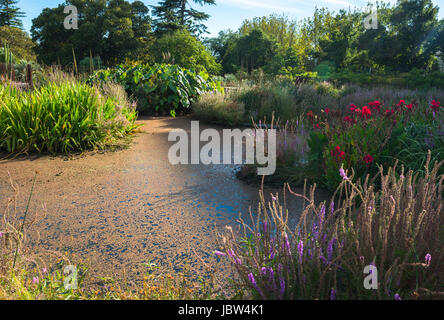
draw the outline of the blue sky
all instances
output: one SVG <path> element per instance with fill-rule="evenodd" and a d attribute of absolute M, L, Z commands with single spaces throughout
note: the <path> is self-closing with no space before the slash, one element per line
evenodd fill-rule
<path fill-rule="evenodd" d="M 205 12 L 209 13 L 211 17 L 206 24 L 211 35 L 217 35 L 218 31 L 229 29 L 236 30 L 245 19 L 249 19 L 260 16 L 268 15 L 272 13 L 286 14 L 291 18 L 302 18 L 311 16 L 316 6 L 321 7 L 327 7 L 332 10 L 338 10 L 342 8 L 355 7 L 363 7 L 370 1 L 366 0 L 216 0 L 217 6 L 206 6 L 202 8 Z M 32 19 L 38 16 L 43 9 L 47 7 L 55 7 L 59 4 L 65 2 L 62 0 L 19 0 L 18 6 L 27 14 L 23 21 L 25 29 L 29 31 L 32 24 Z M 433 3 L 441 8 L 439 16 L 444 19 L 444 0 L 433 0 Z M 141 0 L 147 5 L 154 5 L 159 2 L 156 0 Z M 386 2 L 395 3 L 397 0 L 386 0 Z M 200 6 L 195 4 L 196 10 Z"/>

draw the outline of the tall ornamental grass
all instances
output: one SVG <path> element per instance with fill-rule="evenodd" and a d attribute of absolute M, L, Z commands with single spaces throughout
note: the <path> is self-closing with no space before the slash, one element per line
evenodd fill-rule
<path fill-rule="evenodd" d="M 136 112 L 129 106 L 121 103 L 115 97 L 107 96 L 99 89 L 77 82 L 66 82 L 58 84 L 52 83 L 31 91 L 21 91 L 11 86 L 0 86 L 0 149 L 12 153 L 45 152 L 54 153 L 66 153 L 95 148 L 103 149 L 108 146 L 113 145 L 135 129 Z"/>
<path fill-rule="evenodd" d="M 304 202 L 302 212 L 296 226 L 289 225 L 289 216 L 298 213 L 288 211 L 277 196 L 273 196 L 271 202 L 266 202 L 263 192 L 256 216 L 251 213 L 251 224 L 241 220 L 241 235 L 230 229 L 222 236 L 221 249 L 215 254 L 228 257 L 238 275 L 238 284 L 247 296 L 260 299 L 370 299 L 444 299 L 444 246 L 443 175 L 437 175 L 442 162 L 421 176 L 411 171 L 398 176 L 396 168 L 389 168 L 386 172 L 380 167 L 379 176 L 382 188 L 377 188 L 368 178 L 363 182 L 354 182 L 352 174 L 342 170 L 337 174 L 342 177 L 342 181 L 331 201 L 317 205 L 314 199 L 315 185 L 311 187 L 308 194 L 295 194 L 288 186 L 289 192 Z M 364 288 L 364 268 L 371 265 L 377 267 L 377 290 Z"/>

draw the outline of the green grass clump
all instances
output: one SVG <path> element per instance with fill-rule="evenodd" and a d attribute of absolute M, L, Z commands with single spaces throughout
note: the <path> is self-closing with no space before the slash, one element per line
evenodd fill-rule
<path fill-rule="evenodd" d="M 199 100 L 193 104 L 193 117 L 197 119 L 213 123 L 216 123 L 231 126 L 241 125 L 245 122 L 244 115 L 244 105 L 231 99 L 229 95 L 225 95 L 218 93 L 203 93 Z"/>
<path fill-rule="evenodd" d="M 115 145 L 121 139 L 133 131 L 136 127 L 135 122 L 137 115 L 135 111 L 112 96 L 105 96 L 101 90 L 78 82 L 66 82 L 59 84 L 52 83 L 31 91 L 21 91 L 9 85 L 0 87 L 0 149 L 10 153 L 47 152 L 54 154 L 75 152 L 90 149 L 103 149 L 111 145 Z"/>

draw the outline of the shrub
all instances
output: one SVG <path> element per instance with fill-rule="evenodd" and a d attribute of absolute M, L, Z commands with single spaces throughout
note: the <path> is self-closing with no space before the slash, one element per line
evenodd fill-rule
<path fill-rule="evenodd" d="M 389 86 L 403 88 L 419 89 L 438 88 L 444 87 L 444 72 L 435 71 L 433 72 L 427 72 L 423 70 L 413 69 L 412 71 L 405 73 L 375 74 L 373 75 L 353 72 L 345 71 L 339 72 L 334 74 L 329 77 L 329 80 L 339 85 L 348 84 L 352 83 L 364 86 Z"/>
<path fill-rule="evenodd" d="M 342 176 L 342 181 L 331 201 L 327 203 L 315 204 L 315 186 L 311 187 L 308 194 L 296 194 L 288 187 L 289 191 L 304 203 L 297 225 L 289 225 L 288 220 L 290 214 L 277 195 L 267 203 L 262 190 L 257 215 L 251 215 L 251 224 L 241 220 L 241 236 L 230 229 L 222 238 L 221 245 L 222 250 L 215 253 L 228 257 L 238 276 L 238 285 L 245 290 L 245 295 L 258 299 L 395 299 L 439 298 L 443 296 L 442 287 L 444 280 L 444 214 L 442 198 L 444 176 L 438 174 L 440 163 L 422 177 L 410 170 L 399 177 L 395 168 L 391 168 L 385 173 L 382 167 L 378 168 L 382 188 L 377 188 L 368 178 L 363 182 L 353 182 L 353 176 L 346 171 L 336 172 Z M 369 264 L 377 267 L 378 290 L 368 290 L 363 287 L 364 269 Z"/>
<path fill-rule="evenodd" d="M 227 95 L 216 93 L 205 93 L 192 105 L 193 113 L 193 117 L 209 122 L 231 126 L 242 125 L 244 121 L 244 108 L 243 104 L 233 100 Z"/>
<path fill-rule="evenodd" d="M 95 73 L 88 79 L 88 83 L 115 82 L 121 84 L 127 90 L 128 94 L 133 96 L 137 101 L 139 111 L 150 113 L 165 114 L 167 113 L 174 117 L 177 112 L 186 110 L 190 108 L 192 102 L 196 100 L 201 93 L 215 91 L 223 91 L 219 83 L 211 81 L 209 75 L 203 71 L 198 73 L 173 65 L 160 64 L 153 66 L 137 64 L 133 66 L 121 65 L 112 70 L 102 70 Z"/>
<path fill-rule="evenodd" d="M 151 53 L 157 63 L 168 63 L 177 64 L 178 66 L 198 72 L 204 71 L 214 75 L 219 74 L 222 68 L 220 64 L 216 62 L 215 58 L 211 54 L 208 50 L 197 38 L 192 35 L 185 29 L 181 29 L 170 33 L 166 33 L 162 36 L 156 39 L 152 47 Z"/>
<path fill-rule="evenodd" d="M 36 152 L 65 153 L 95 148 L 103 148 L 117 144 L 119 139 L 132 132 L 135 128 L 136 113 L 126 105 L 119 104 L 114 97 L 104 97 L 100 90 L 77 82 L 67 82 L 63 84 L 53 84 L 28 92 L 21 91 L 9 86 L 0 88 L 1 103 L 0 108 L 0 148 L 8 152 Z"/>
<path fill-rule="evenodd" d="M 244 104 L 248 119 L 250 116 L 257 121 L 264 118 L 271 119 L 273 114 L 275 114 L 277 118 L 284 120 L 297 118 L 298 114 L 295 111 L 295 101 L 292 87 L 279 84 L 278 82 L 273 84 L 266 84 L 262 86 L 251 87 L 240 90 L 235 98 L 235 100 Z"/>
<path fill-rule="evenodd" d="M 306 113 L 306 122 L 310 131 L 306 134 L 309 148 L 308 157 L 308 163 L 304 164 L 299 162 L 283 161 L 284 165 L 281 169 L 278 165 L 276 174 L 281 180 L 301 184 L 305 178 L 318 183 L 330 190 L 335 190 L 341 180 L 337 173 L 340 168 L 353 169 L 357 178 L 364 179 L 368 173 L 375 174 L 377 170 L 377 165 L 392 166 L 397 160 L 407 168 L 423 174 L 428 150 L 430 150 L 432 159 L 440 161 L 444 159 L 444 143 L 443 118 L 444 114 L 438 102 L 434 100 L 436 110 L 432 111 L 430 104 L 420 105 L 402 100 L 398 103 L 390 106 L 384 105 L 379 101 L 371 102 L 360 108 L 352 104 L 350 109 L 332 109 L 326 108 L 317 113 L 310 110 Z M 293 159 L 294 155 L 288 154 L 289 160 Z M 300 177 L 299 181 L 294 181 L 296 176 Z"/>

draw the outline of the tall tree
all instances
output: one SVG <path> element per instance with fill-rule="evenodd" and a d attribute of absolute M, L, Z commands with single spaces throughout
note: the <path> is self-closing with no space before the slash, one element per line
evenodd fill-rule
<path fill-rule="evenodd" d="M 39 16 L 33 20 L 31 31 L 32 38 L 37 44 L 36 51 L 40 60 L 47 64 L 55 63 L 59 61 L 64 65 L 73 62 L 72 48 L 74 48 L 77 58 L 89 57 L 91 52 L 94 56 L 99 56 L 109 66 L 127 58 L 137 60 L 146 60 L 151 35 L 150 20 L 147 7 L 140 1 L 131 2 L 124 0 L 68 0 L 67 3 L 77 6 L 79 14 L 79 30 L 66 30 L 62 24 L 66 16 L 63 11 L 65 5 L 60 5 L 56 8 L 45 8 Z"/>
<path fill-rule="evenodd" d="M 155 29 L 156 33 L 163 33 L 183 28 L 187 28 L 192 34 L 199 35 L 206 32 L 207 29 L 203 22 L 207 20 L 210 16 L 204 12 L 192 8 L 190 4 L 192 2 L 202 5 L 214 5 L 216 0 L 162 0 L 157 6 L 153 6 L 153 14 L 157 17 L 154 21 Z"/>
<path fill-rule="evenodd" d="M 21 28 L 23 27 L 21 20 L 21 18 L 25 16 L 24 14 L 16 5 L 18 2 L 18 0 L 0 0 L 0 27 L 5 26 Z"/>
<path fill-rule="evenodd" d="M 438 26 L 438 7 L 434 6 L 431 0 L 398 0 L 397 6 L 394 9 L 390 19 L 392 30 L 390 45 L 393 53 L 391 61 L 392 68 L 401 71 L 408 71 L 414 68 L 424 68 L 428 63 L 431 57 L 431 53 L 424 49 L 426 43 Z"/>

